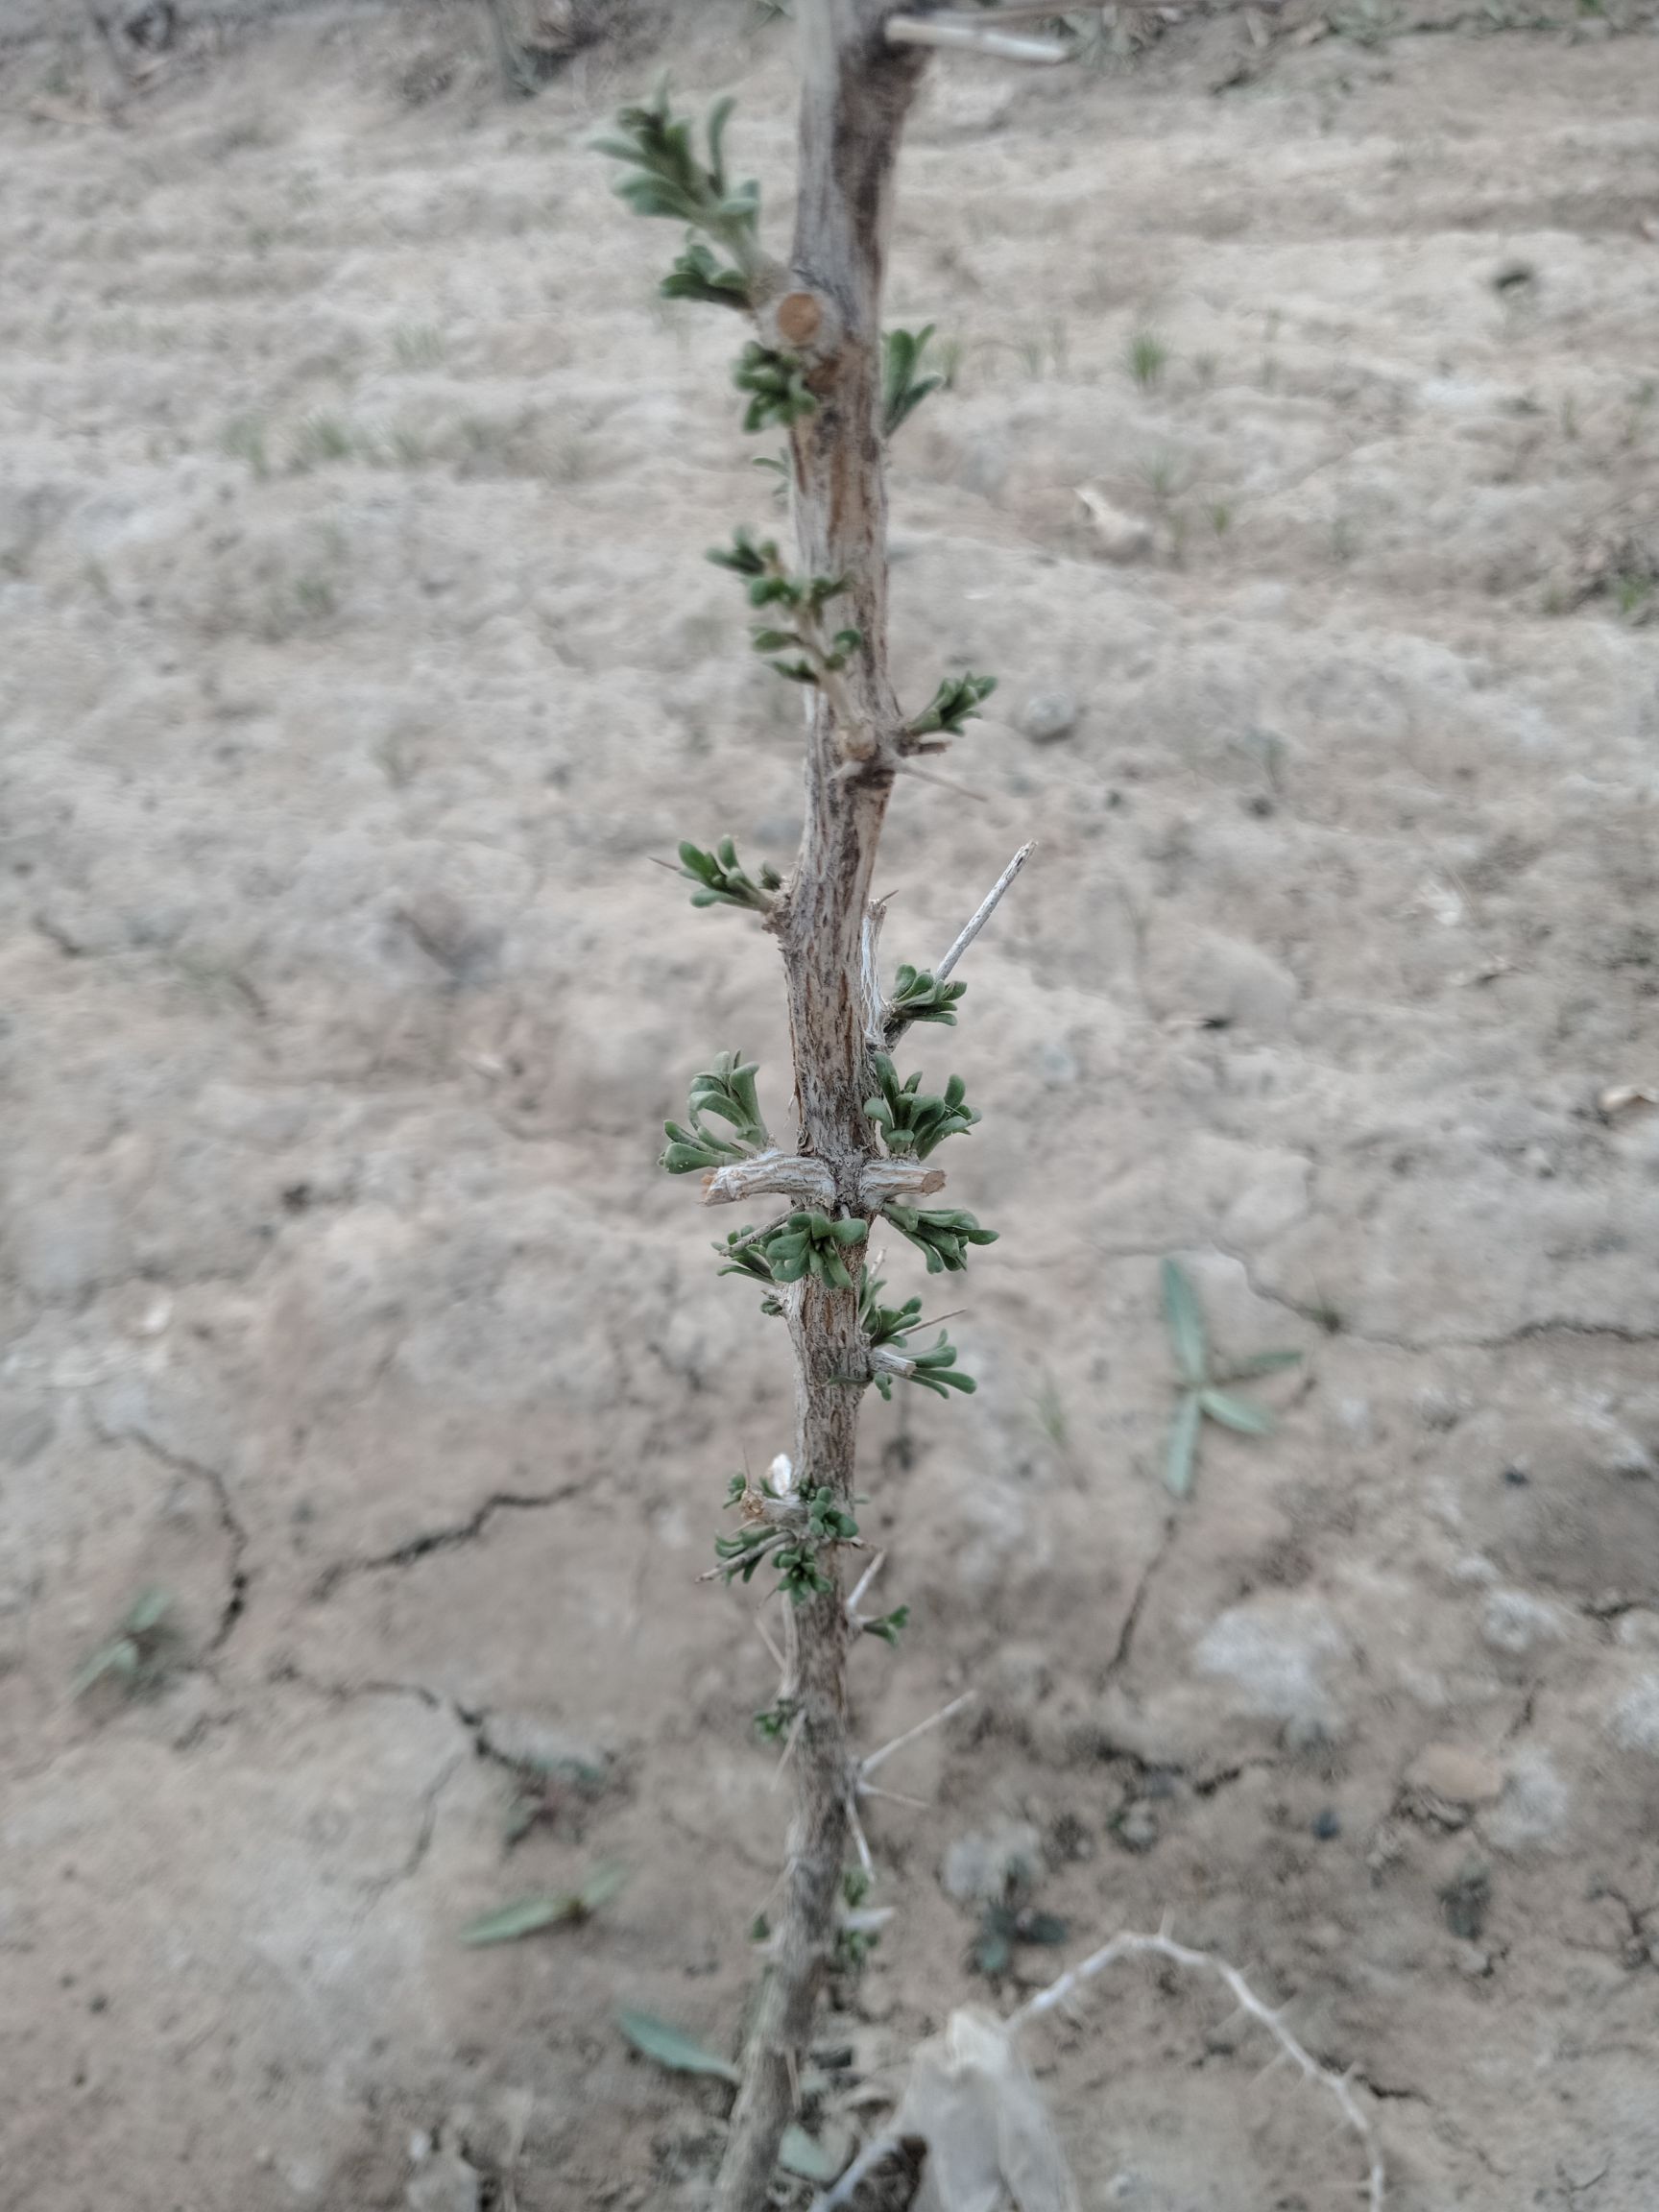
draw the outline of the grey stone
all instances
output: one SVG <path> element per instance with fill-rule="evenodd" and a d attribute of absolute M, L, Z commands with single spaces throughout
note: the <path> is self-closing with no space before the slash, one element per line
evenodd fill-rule
<path fill-rule="evenodd" d="M 1022 712 L 1020 726 L 1023 734 L 1034 743 L 1047 743 L 1066 737 L 1073 731 L 1079 716 L 1079 703 L 1073 694 L 1063 689 L 1037 693 L 1032 696 Z"/>

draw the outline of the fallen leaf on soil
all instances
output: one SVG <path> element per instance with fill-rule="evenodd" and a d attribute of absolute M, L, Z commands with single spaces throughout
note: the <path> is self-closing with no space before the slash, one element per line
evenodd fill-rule
<path fill-rule="evenodd" d="M 618 2012 L 618 2025 L 625 2038 L 645 2056 L 670 2071 L 717 2077 L 735 2084 L 740 2077 L 734 2064 L 709 2052 L 673 2025 L 640 2011 L 625 2009 Z"/>

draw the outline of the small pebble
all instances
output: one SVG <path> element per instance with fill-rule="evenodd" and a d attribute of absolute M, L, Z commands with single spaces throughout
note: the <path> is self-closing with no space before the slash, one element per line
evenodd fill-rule
<path fill-rule="evenodd" d="M 1034 694 L 1024 708 L 1020 724 L 1022 733 L 1034 743 L 1048 743 L 1065 737 L 1072 731 L 1078 719 L 1079 708 L 1076 698 L 1066 690 Z"/>
<path fill-rule="evenodd" d="M 1311 1832 L 1315 1839 L 1322 1841 L 1328 1841 L 1336 1839 L 1342 1833 L 1339 1815 L 1334 1808 L 1326 1807 L 1317 1814 L 1311 1823 Z"/>

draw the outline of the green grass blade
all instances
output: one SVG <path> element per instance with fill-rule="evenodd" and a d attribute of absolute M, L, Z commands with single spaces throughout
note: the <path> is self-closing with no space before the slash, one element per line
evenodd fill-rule
<path fill-rule="evenodd" d="M 1304 1356 L 1298 1349 L 1264 1352 L 1249 1356 L 1236 1363 L 1230 1371 L 1230 1380 L 1244 1380 L 1283 1371 L 1301 1363 Z"/>
<path fill-rule="evenodd" d="M 478 1917 L 460 1930 L 459 1941 L 473 1948 L 517 1940 L 580 1916 L 579 1901 L 570 1895 L 526 1897 Z"/>
<path fill-rule="evenodd" d="M 1163 1301 L 1177 1367 L 1184 1382 L 1194 1388 L 1205 1382 L 1208 1366 L 1208 1339 L 1203 1313 L 1191 1282 L 1178 1261 L 1166 1257 L 1161 1264 Z"/>
<path fill-rule="evenodd" d="M 1200 1400 L 1197 1392 L 1187 1391 L 1179 1399 L 1167 1440 L 1165 1476 L 1166 1485 L 1173 1497 L 1184 1498 L 1190 1492 L 1201 1419 Z"/>
<path fill-rule="evenodd" d="M 1268 1434 L 1274 1427 L 1273 1417 L 1268 1411 L 1246 1401 L 1214 1389 L 1207 1389 L 1198 1394 L 1197 1402 L 1203 1412 L 1222 1425 L 1241 1434 L 1260 1436 Z"/>

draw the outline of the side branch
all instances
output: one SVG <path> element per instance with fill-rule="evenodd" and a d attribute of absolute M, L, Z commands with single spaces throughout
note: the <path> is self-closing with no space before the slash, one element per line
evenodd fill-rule
<path fill-rule="evenodd" d="M 704 1204 L 709 1206 L 739 1202 L 759 1194 L 776 1194 L 805 1201 L 827 1211 L 836 1200 L 834 1178 L 822 1160 L 805 1156 L 792 1156 L 774 1150 L 708 1172 L 703 1179 Z"/>
<path fill-rule="evenodd" d="M 866 1162 L 859 1178 L 859 1205 L 865 1211 L 875 1214 L 894 1201 L 908 1205 L 944 1188 L 947 1178 L 943 1170 L 910 1159 L 877 1159 Z"/>

